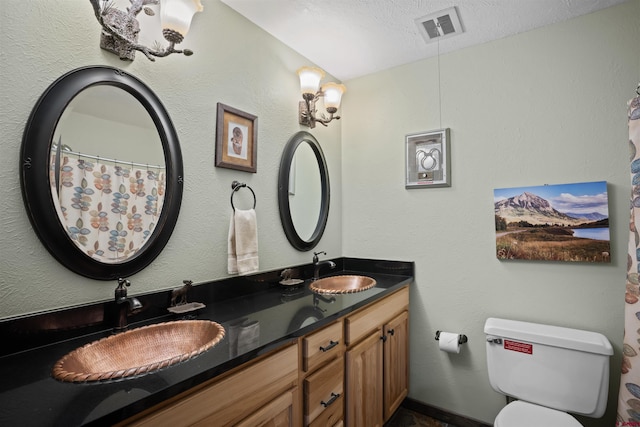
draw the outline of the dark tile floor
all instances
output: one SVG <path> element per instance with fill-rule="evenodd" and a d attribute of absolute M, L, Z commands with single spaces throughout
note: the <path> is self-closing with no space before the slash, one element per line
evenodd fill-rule
<path fill-rule="evenodd" d="M 451 424 L 445 423 L 426 416 L 412 411 L 402 407 L 400 407 L 390 420 L 385 425 L 385 427 L 456 427 Z"/>

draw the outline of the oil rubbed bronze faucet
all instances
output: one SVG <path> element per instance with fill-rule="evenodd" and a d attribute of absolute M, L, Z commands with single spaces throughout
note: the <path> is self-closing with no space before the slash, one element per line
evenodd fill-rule
<path fill-rule="evenodd" d="M 121 332 L 127 330 L 127 318 L 130 313 L 133 313 L 142 308 L 142 305 L 138 299 L 134 297 L 128 297 L 126 287 L 129 287 L 131 284 L 129 280 L 120 278 L 118 280 L 118 285 L 115 291 L 115 300 L 117 312 L 117 321 L 115 329 L 114 327 L 114 332 Z"/>
<path fill-rule="evenodd" d="M 319 274 L 320 268 L 326 265 L 327 266 L 332 269 L 336 267 L 336 266 L 335 262 L 331 261 L 324 261 L 320 262 L 319 259 L 318 255 L 322 255 L 320 254 L 326 255 L 326 252 L 322 251 L 318 252 L 314 252 L 313 261 L 314 269 L 313 280 L 318 280 L 319 278 Z"/>

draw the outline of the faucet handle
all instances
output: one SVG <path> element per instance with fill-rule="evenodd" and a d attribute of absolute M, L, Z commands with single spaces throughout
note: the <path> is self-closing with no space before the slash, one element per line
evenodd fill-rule
<path fill-rule="evenodd" d="M 319 259 L 318 255 L 326 255 L 326 252 L 324 251 L 320 251 L 318 252 L 314 252 L 313 261 L 315 263 L 316 263 L 320 260 Z"/>
<path fill-rule="evenodd" d="M 122 287 L 125 286 L 129 287 L 131 284 L 129 280 L 127 279 L 122 278 L 118 278 L 118 287 Z"/>
<path fill-rule="evenodd" d="M 124 286 L 129 287 L 131 284 L 129 280 L 122 278 L 118 278 L 118 285 L 115 291 L 115 295 L 116 299 L 121 298 L 123 298 L 127 296 L 127 290 Z"/>

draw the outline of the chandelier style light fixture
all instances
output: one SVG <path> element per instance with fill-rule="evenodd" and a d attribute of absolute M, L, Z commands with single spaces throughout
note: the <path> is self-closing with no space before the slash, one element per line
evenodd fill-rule
<path fill-rule="evenodd" d="M 100 47 L 117 55 L 123 60 L 133 61 L 135 57 L 135 51 L 141 51 L 150 61 L 155 61 L 155 57 L 164 57 L 174 53 L 190 56 L 193 52 L 187 49 L 175 49 L 175 45 L 181 43 L 189 30 L 193 16 L 204 9 L 200 0 L 130 0 L 131 6 L 125 11 L 117 9 L 111 0 L 89 0 L 93 8 L 96 18 L 102 27 Z M 140 25 L 136 17 L 143 10 L 147 15 L 154 16 L 155 12 L 147 5 L 160 5 L 160 13 L 163 37 L 169 42 L 168 46 L 163 48 L 157 41 L 152 49 L 138 43 L 138 34 L 140 30 Z"/>
<path fill-rule="evenodd" d="M 299 101 L 299 123 L 314 129 L 316 122 L 325 126 L 334 119 L 340 119 L 340 116 L 334 116 L 340 105 L 342 95 L 346 92 L 346 86 L 332 82 L 324 84 L 320 89 L 320 82 L 325 74 L 323 70 L 315 67 L 302 67 L 297 72 L 299 76 L 302 95 L 304 101 Z M 321 96 L 323 98 L 325 111 L 330 115 L 328 117 L 323 114 L 317 115 L 316 103 Z"/>

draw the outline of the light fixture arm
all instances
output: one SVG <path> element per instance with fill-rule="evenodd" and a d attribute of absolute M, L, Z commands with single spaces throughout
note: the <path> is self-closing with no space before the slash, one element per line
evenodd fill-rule
<path fill-rule="evenodd" d="M 346 90 L 345 85 L 331 82 L 325 84 L 321 86 L 320 82 L 325 75 L 324 71 L 316 67 L 305 67 L 296 70 L 300 80 L 300 86 L 302 94 L 303 100 L 299 102 L 299 123 L 314 129 L 316 121 L 325 126 L 331 121 L 340 119 L 340 116 L 335 115 L 339 108 L 342 96 Z M 328 117 L 323 114 L 318 115 L 316 104 L 321 96 L 323 99 L 323 104 L 324 108 L 329 115 Z"/>
<path fill-rule="evenodd" d="M 123 60 L 134 60 L 136 51 L 140 51 L 151 61 L 155 61 L 155 57 L 165 57 L 174 53 L 183 54 L 188 57 L 194 53 L 188 49 L 175 49 L 175 42 L 170 42 L 168 47 L 162 49 L 156 41 L 153 49 L 137 43 L 139 24 L 136 18 L 137 14 L 144 9 L 146 14 L 153 14 L 152 10 L 144 7 L 148 5 L 157 5 L 160 0 L 130 0 L 131 5 L 126 13 L 115 8 L 109 0 L 95 0 L 89 0 L 93 8 L 95 16 L 102 28 L 100 47 L 117 55 Z M 121 30 L 113 26 L 113 23 L 120 23 Z M 105 4 L 100 6 L 100 1 Z"/>
<path fill-rule="evenodd" d="M 299 106 L 299 123 L 307 126 L 311 128 L 315 128 L 315 123 L 318 122 L 327 128 L 327 124 L 333 120 L 339 120 L 341 116 L 334 116 L 334 113 L 329 113 L 329 118 L 323 114 L 317 117 L 317 112 L 316 103 L 320 97 L 324 97 L 324 92 L 319 89 L 313 97 L 311 94 L 305 94 L 304 101 L 300 101 Z"/>

